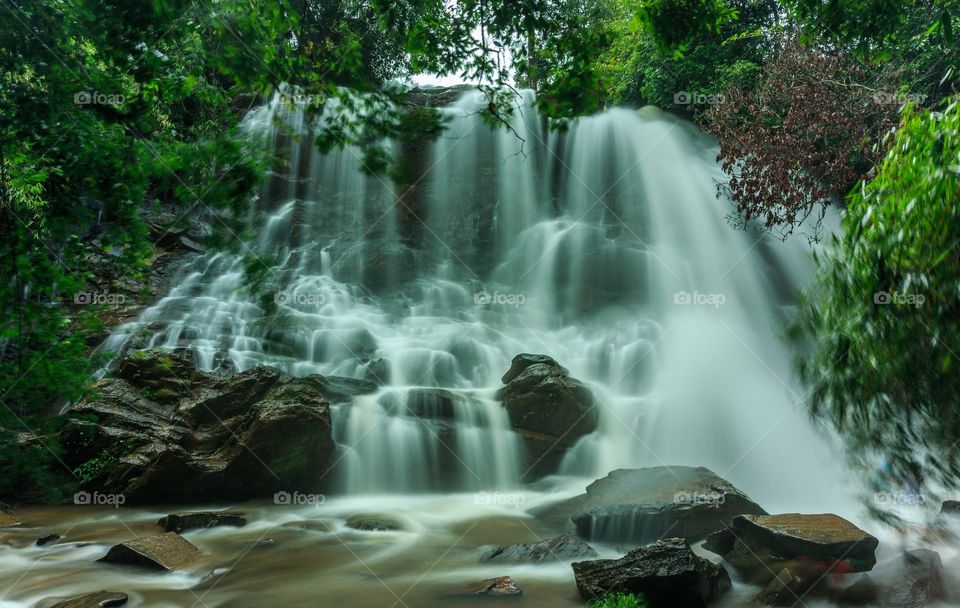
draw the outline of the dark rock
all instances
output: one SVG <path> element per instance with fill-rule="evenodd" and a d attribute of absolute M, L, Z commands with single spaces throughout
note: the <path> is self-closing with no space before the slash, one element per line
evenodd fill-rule
<path fill-rule="evenodd" d="M 678 466 L 616 470 L 589 485 L 584 494 L 534 512 L 547 524 L 562 528 L 572 522 L 577 535 L 588 540 L 645 544 L 669 534 L 694 542 L 716 531 L 725 529 L 737 514 L 765 514 L 764 510 L 737 488 L 708 469 Z"/>
<path fill-rule="evenodd" d="M 401 530 L 402 526 L 398 523 L 387 518 L 375 516 L 356 515 L 347 519 L 346 526 L 354 529 L 368 531 L 394 531 Z"/>
<path fill-rule="evenodd" d="M 247 520 L 241 513 L 223 512 L 184 512 L 172 513 L 158 520 L 158 524 L 168 532 L 175 532 L 179 533 L 187 530 L 223 526 L 243 527 L 247 524 Z"/>
<path fill-rule="evenodd" d="M 572 563 L 577 586 L 582 598 L 589 600 L 599 600 L 605 593 L 616 592 L 644 595 L 650 608 L 701 608 L 731 587 L 731 581 L 724 568 L 696 555 L 683 538 L 671 538 L 633 550 L 622 558 Z"/>
<path fill-rule="evenodd" d="M 185 248 L 191 251 L 199 253 L 204 253 L 207 251 L 207 247 L 201 243 L 193 240 L 186 236 L 181 236 L 178 240 L 181 245 Z"/>
<path fill-rule="evenodd" d="M 201 558 L 202 554 L 196 547 L 178 534 L 172 531 L 162 535 L 138 538 L 113 546 L 100 561 L 117 564 L 128 565 L 167 570 L 178 570 L 186 568 Z"/>
<path fill-rule="evenodd" d="M 509 382 L 496 393 L 507 412 L 512 425 L 524 440 L 527 447 L 527 462 L 523 463 L 524 481 L 530 481 L 554 472 L 566 451 L 580 439 L 594 431 L 597 423 L 594 395 L 581 381 L 568 377 L 566 370 L 551 358 L 544 355 L 521 354 L 514 358 L 511 369 L 502 377 Z"/>
<path fill-rule="evenodd" d="M 501 380 L 503 384 L 508 384 L 517 377 L 525 370 L 532 365 L 539 364 L 546 365 L 555 369 L 562 375 L 568 375 L 569 371 L 548 355 L 522 353 L 513 358 L 510 369 L 505 373 Z"/>
<path fill-rule="evenodd" d="M 736 539 L 733 549 L 722 556 L 749 582 L 766 585 L 784 567 L 806 576 L 830 573 L 847 573 L 868 571 L 876 564 L 875 552 L 878 540 L 839 516 L 828 514 L 783 514 L 779 515 L 741 515 L 734 518 L 731 529 Z"/>
<path fill-rule="evenodd" d="M 946 599 L 942 561 L 938 553 L 928 549 L 919 549 L 906 552 L 893 561 L 884 564 L 875 571 L 874 578 L 879 589 L 878 594 L 881 605 L 893 608 L 922 608 Z"/>
<path fill-rule="evenodd" d="M 367 362 L 364 374 L 364 380 L 372 383 L 378 386 L 382 386 L 388 384 L 390 373 L 389 364 L 387 360 L 382 358 L 378 358 Z"/>
<path fill-rule="evenodd" d="M 50 608 L 105 608 L 125 605 L 128 600 L 127 594 L 119 592 L 104 591 L 100 591 L 69 599 L 56 603 Z"/>
<path fill-rule="evenodd" d="M 494 561 L 518 563 L 533 562 L 566 561 L 590 558 L 599 556 L 594 549 L 577 537 L 569 535 L 564 535 L 535 543 L 498 546 L 484 554 L 481 558 L 482 561 Z"/>
<path fill-rule="evenodd" d="M 195 503 L 268 497 L 280 491 L 318 494 L 324 487 L 324 477 L 336 459 L 328 404 L 312 380 L 296 379 L 274 368 L 258 367 L 230 377 L 197 371 L 186 358 L 176 354 L 150 351 L 129 356 L 118 366 L 118 376 L 95 384 L 96 395 L 73 406 L 74 416 L 59 434 L 69 467 L 96 460 L 99 471 L 84 489 L 124 495 L 128 503 Z"/>
<path fill-rule="evenodd" d="M 770 606 L 805 606 L 802 600 L 810 588 L 820 580 L 820 576 L 811 578 L 785 567 L 771 580 L 755 599 L 754 605 L 758 608 Z"/>
<path fill-rule="evenodd" d="M 843 605 L 862 605 L 875 603 L 879 597 L 879 590 L 874 580 L 868 575 L 864 574 L 863 576 L 850 585 L 838 592 L 838 602 Z"/>
<path fill-rule="evenodd" d="M 348 402 L 355 396 L 377 392 L 378 385 L 367 380 L 336 376 L 324 376 L 316 374 L 301 379 L 305 382 L 313 384 L 330 403 L 339 403 Z"/>
<path fill-rule="evenodd" d="M 940 511 L 941 515 L 960 515 L 960 501 L 954 500 L 947 500 L 942 503 Z"/>
<path fill-rule="evenodd" d="M 502 577 L 487 579 L 466 585 L 462 588 L 452 591 L 447 595 L 455 597 L 511 598 L 517 598 L 521 596 L 523 592 L 508 575 Z"/>
<path fill-rule="evenodd" d="M 21 525 L 22 523 L 19 519 L 8 513 L 0 511 L 0 527 L 13 527 Z"/>
<path fill-rule="evenodd" d="M 35 544 L 38 546 L 44 546 L 52 544 L 55 544 L 60 541 L 62 537 L 58 534 L 48 534 L 37 539 Z"/>
<path fill-rule="evenodd" d="M 389 392 L 380 397 L 379 402 L 389 414 L 394 415 L 404 414 L 428 419 L 455 420 L 457 410 L 461 408 L 468 408 L 477 404 L 476 400 L 465 394 L 445 389 L 435 388 L 416 388 L 403 392 L 397 391 Z"/>
<path fill-rule="evenodd" d="M 736 540 L 734 533 L 728 528 L 724 528 L 708 535 L 705 540 L 702 546 L 707 550 L 722 556 L 733 550 Z"/>

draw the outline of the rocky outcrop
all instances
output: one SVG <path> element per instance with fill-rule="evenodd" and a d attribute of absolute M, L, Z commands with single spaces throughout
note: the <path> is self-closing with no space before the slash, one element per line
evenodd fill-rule
<path fill-rule="evenodd" d="M 445 595 L 451 598 L 489 598 L 494 599 L 517 598 L 521 596 L 523 592 L 508 575 L 500 577 L 487 579 L 466 585 L 462 588 L 453 590 Z"/>
<path fill-rule="evenodd" d="M 336 455 L 328 403 L 312 380 L 296 379 L 274 368 L 256 368 L 228 377 L 197 371 L 182 355 L 149 351 L 133 354 L 120 363 L 116 377 L 95 384 L 95 396 L 74 406 L 71 420 L 59 435 L 69 466 L 83 468 L 90 479 L 84 489 L 125 496 L 125 503 L 174 503 L 233 500 L 273 496 L 277 491 L 319 492 Z"/>
<path fill-rule="evenodd" d="M 241 513 L 223 512 L 184 512 L 172 513 L 160 519 L 157 523 L 167 531 L 180 533 L 187 530 L 217 527 L 221 526 L 242 527 L 247 524 L 247 520 Z"/>
<path fill-rule="evenodd" d="M 670 538 L 645 547 L 641 547 L 630 552 L 622 558 L 572 563 L 577 586 L 581 596 L 588 600 L 597 600 L 607 593 L 617 592 L 635 594 L 643 594 L 650 608 L 702 608 L 731 587 L 730 577 L 724 568 L 694 554 L 687 542 L 680 538 Z"/>
<path fill-rule="evenodd" d="M 200 559 L 202 555 L 198 548 L 175 532 L 169 532 L 162 535 L 138 538 L 113 546 L 100 561 L 110 563 L 174 571 L 188 568 Z"/>
<path fill-rule="evenodd" d="M 641 544 L 651 542 L 668 534 L 693 542 L 729 525 L 735 516 L 743 514 L 766 514 L 763 509 L 737 488 L 708 469 L 679 466 L 616 470 L 589 485 L 584 494 L 535 512 L 545 523 L 559 529 L 573 527 L 577 535 L 588 540 Z"/>
<path fill-rule="evenodd" d="M 599 556 L 595 550 L 579 538 L 568 534 L 534 543 L 518 544 L 503 546 L 498 546 L 488 551 L 481 557 L 481 561 L 492 561 L 514 563 L 546 562 L 555 561 L 570 561 L 578 559 L 586 559 Z"/>
<path fill-rule="evenodd" d="M 594 395 L 583 383 L 569 376 L 566 369 L 546 355 L 519 354 L 514 358 L 510 369 L 502 378 L 505 385 L 497 394 L 507 412 L 514 430 L 523 438 L 527 448 L 527 462 L 523 463 L 522 470 L 528 471 L 523 480 L 528 481 L 556 472 L 566 451 L 581 438 L 595 430 L 597 422 Z"/>
<path fill-rule="evenodd" d="M 50 608 L 105 608 L 126 605 L 128 601 L 128 595 L 122 592 L 100 591 L 62 601 L 52 605 Z"/>
<path fill-rule="evenodd" d="M 734 518 L 730 530 L 734 540 L 731 549 L 728 541 L 713 544 L 729 550 L 722 557 L 749 582 L 766 585 L 784 568 L 804 580 L 814 580 L 826 573 L 847 573 L 868 571 L 876 564 L 875 552 L 878 540 L 839 516 L 828 514 L 783 514 L 779 515 L 741 515 Z"/>

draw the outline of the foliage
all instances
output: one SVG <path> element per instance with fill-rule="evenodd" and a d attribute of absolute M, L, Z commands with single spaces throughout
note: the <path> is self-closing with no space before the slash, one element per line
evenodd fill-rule
<path fill-rule="evenodd" d="M 647 604 L 642 596 L 623 593 L 608 593 L 599 600 L 590 603 L 591 608 L 646 608 Z"/>
<path fill-rule="evenodd" d="M 903 121 L 876 177 L 852 193 L 843 220 L 844 232 L 817 261 L 819 270 L 815 285 L 809 290 L 792 334 L 804 350 L 798 362 L 801 377 L 811 388 L 812 414 L 837 428 L 847 440 L 853 457 L 872 464 L 885 456 L 903 470 L 920 462 L 928 480 L 952 488 L 960 481 L 960 410 L 955 406 L 960 398 L 960 373 L 957 346 L 960 342 L 960 257 L 956 229 L 960 222 L 960 107 L 955 101 L 942 113 L 906 108 Z"/>

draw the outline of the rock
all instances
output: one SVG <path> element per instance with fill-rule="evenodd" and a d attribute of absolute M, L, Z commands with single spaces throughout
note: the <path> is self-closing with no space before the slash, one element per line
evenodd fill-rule
<path fill-rule="evenodd" d="M 104 591 L 100 591 L 69 599 L 56 603 L 50 608 L 105 608 L 125 605 L 128 600 L 127 594 L 120 592 Z"/>
<path fill-rule="evenodd" d="M 875 583 L 878 588 L 877 594 L 881 605 L 893 608 L 921 608 L 946 599 L 942 561 L 938 553 L 928 549 L 919 549 L 906 552 L 893 561 L 884 564 L 874 572 Z"/>
<path fill-rule="evenodd" d="M 525 470 L 524 481 L 530 481 L 554 472 L 565 452 L 581 438 L 594 431 L 597 423 L 594 395 L 583 383 L 568 376 L 567 371 L 551 358 L 544 355 L 521 354 L 514 358 L 511 368 L 502 378 L 508 382 L 496 393 L 507 412 L 512 425 L 521 436 L 528 448 L 527 461 L 521 466 Z"/>
<path fill-rule="evenodd" d="M 96 473 L 83 489 L 124 496 L 127 504 L 146 503 L 165 504 L 211 502 L 269 497 L 278 492 L 321 493 L 326 475 L 336 459 L 329 406 L 313 379 L 296 379 L 276 368 L 258 367 L 229 377 L 195 370 L 186 355 L 149 351 L 128 356 L 118 366 L 117 376 L 95 384 L 95 395 L 71 408 L 74 415 L 59 434 L 67 465 L 74 467 L 96 462 Z"/>
<path fill-rule="evenodd" d="M 565 561 L 595 557 L 599 556 L 594 549 L 577 537 L 569 535 L 563 535 L 558 537 L 534 543 L 498 546 L 484 554 L 481 558 L 482 561 L 495 561 L 516 563 L 533 562 Z"/>
<path fill-rule="evenodd" d="M 10 514 L 0 510 L 0 527 L 12 527 L 21 525 L 22 523 L 19 519 Z"/>
<path fill-rule="evenodd" d="M 397 531 L 403 529 L 400 524 L 387 518 L 375 516 L 356 515 L 347 519 L 346 526 L 354 529 L 368 531 Z"/>
<path fill-rule="evenodd" d="M 104 557 L 99 560 L 104 562 L 125 565 L 140 566 L 148 568 L 168 570 L 179 570 L 189 566 L 201 558 L 202 554 L 195 546 L 175 532 L 169 532 L 162 535 L 139 538 L 113 546 Z"/>
<path fill-rule="evenodd" d="M 295 528 L 305 530 L 319 532 L 328 532 L 332 530 L 330 523 L 325 521 L 315 521 L 308 520 L 304 521 L 296 521 L 284 523 L 283 527 Z"/>
<path fill-rule="evenodd" d="M 387 385 L 390 377 L 390 370 L 388 361 L 382 357 L 368 361 L 366 364 L 366 368 L 364 372 L 364 380 L 379 386 Z"/>
<path fill-rule="evenodd" d="M 732 550 L 722 556 L 749 582 L 765 585 L 784 568 L 808 576 L 830 573 L 847 573 L 868 571 L 876 564 L 875 552 L 878 540 L 839 516 L 828 514 L 807 515 L 794 513 L 777 515 L 740 515 L 733 519 L 731 530 L 736 539 Z"/>
<path fill-rule="evenodd" d="M 547 355 L 537 354 L 528 354 L 524 353 L 516 356 L 512 360 L 510 369 L 504 375 L 501 380 L 503 384 L 508 384 L 517 377 L 525 370 L 532 365 L 539 364 L 546 365 L 555 369 L 560 373 L 564 375 L 568 375 L 568 370 L 562 366 L 551 357 Z"/>
<path fill-rule="evenodd" d="M 415 388 L 404 392 L 394 391 L 386 393 L 378 399 L 378 403 L 391 415 L 403 414 L 423 418 L 453 421 L 457 418 L 456 413 L 458 409 L 468 408 L 477 404 L 477 400 L 465 394 L 445 389 L 435 388 Z"/>
<path fill-rule="evenodd" d="M 616 592 L 644 595 L 650 608 L 702 608 L 731 587 L 731 579 L 724 568 L 694 554 L 685 540 L 681 538 L 670 538 L 634 550 L 621 558 L 576 562 L 572 564 L 577 586 L 582 598 L 589 600 L 599 600 L 605 593 Z"/>
<path fill-rule="evenodd" d="M 663 466 L 638 469 L 619 469 L 590 484 L 584 494 L 534 512 L 546 523 L 555 527 L 569 526 L 571 521 L 577 535 L 588 540 L 645 544 L 669 534 L 693 542 L 730 525 L 734 517 L 741 514 L 766 514 L 763 509 L 737 488 L 704 467 Z"/>
<path fill-rule="evenodd" d="M 223 526 L 243 527 L 247 524 L 247 520 L 241 513 L 225 512 L 184 512 L 172 513 L 158 520 L 158 524 L 168 532 L 175 532 L 180 533 L 187 530 Z"/>
<path fill-rule="evenodd" d="M 856 605 L 873 604 L 878 600 L 879 592 L 877 585 L 869 575 L 864 574 L 862 577 L 847 587 L 839 591 L 837 601 L 842 605 Z"/>
<path fill-rule="evenodd" d="M 940 514 L 945 515 L 960 515 L 960 501 L 954 500 L 947 500 L 942 503 L 940 511 Z"/>
<path fill-rule="evenodd" d="M 303 381 L 313 384 L 330 403 L 341 403 L 348 402 L 355 396 L 377 392 L 378 385 L 367 380 L 336 376 L 324 376 L 315 374 L 304 377 Z"/>
<path fill-rule="evenodd" d="M 198 253 L 204 253 L 207 251 L 207 247 L 201 243 L 193 240 L 186 236 L 180 236 L 179 241 L 182 246 L 191 251 Z"/>
<path fill-rule="evenodd" d="M 708 535 L 704 541 L 702 547 L 707 550 L 722 556 L 733 550 L 736 540 L 734 533 L 728 528 L 724 528 Z"/>
<path fill-rule="evenodd" d="M 482 580 L 474 583 L 469 584 L 460 589 L 452 591 L 448 595 L 456 597 L 512 598 L 517 598 L 521 596 L 523 592 L 508 575 L 500 577 Z"/>
<path fill-rule="evenodd" d="M 804 606 L 803 598 L 811 586 L 817 583 L 819 578 L 808 578 L 788 568 L 784 568 L 774 577 L 755 599 L 754 605 L 758 608 L 763 608 L 769 606 Z"/>
<path fill-rule="evenodd" d="M 37 539 L 35 544 L 38 546 L 45 546 L 51 544 L 55 544 L 60 541 L 62 537 L 58 534 L 48 534 Z"/>

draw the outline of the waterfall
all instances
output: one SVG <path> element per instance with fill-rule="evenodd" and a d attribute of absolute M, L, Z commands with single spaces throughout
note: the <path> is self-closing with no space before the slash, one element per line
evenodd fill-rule
<path fill-rule="evenodd" d="M 653 109 L 615 109 L 577 120 L 565 132 L 552 131 L 533 106 L 533 93 L 524 92 L 510 118 L 512 129 L 493 129 L 481 118 L 482 94 L 470 90 L 443 111 L 449 128 L 419 153 L 422 173 L 412 188 L 401 188 L 363 172 L 360 150 L 349 147 L 322 156 L 312 144 L 314 132 L 301 107 L 288 105 L 279 95 L 247 116 L 246 128 L 284 164 L 272 172 L 255 204 L 254 235 L 229 252 L 198 254 L 183 268 L 171 293 L 113 335 L 104 348 L 189 348 L 203 370 L 271 365 L 299 376 L 313 373 L 382 379 L 380 391 L 333 407 L 343 487 L 349 493 L 500 488 L 518 484 L 520 443 L 493 394 L 514 355 L 523 352 L 550 354 L 593 389 L 601 407 L 599 428 L 569 451 L 561 467 L 565 475 L 597 477 L 617 467 L 701 464 L 738 484 L 763 503 L 803 508 L 823 485 L 830 451 L 804 418 L 790 373 L 789 353 L 777 337 L 781 322 L 811 270 L 805 243 L 775 241 L 728 226 L 729 201 L 717 199 L 716 143 L 685 121 Z M 251 285 L 244 268 L 255 258 L 270 267 L 263 285 Z M 399 161 L 412 152 L 393 142 L 387 146 Z"/>

